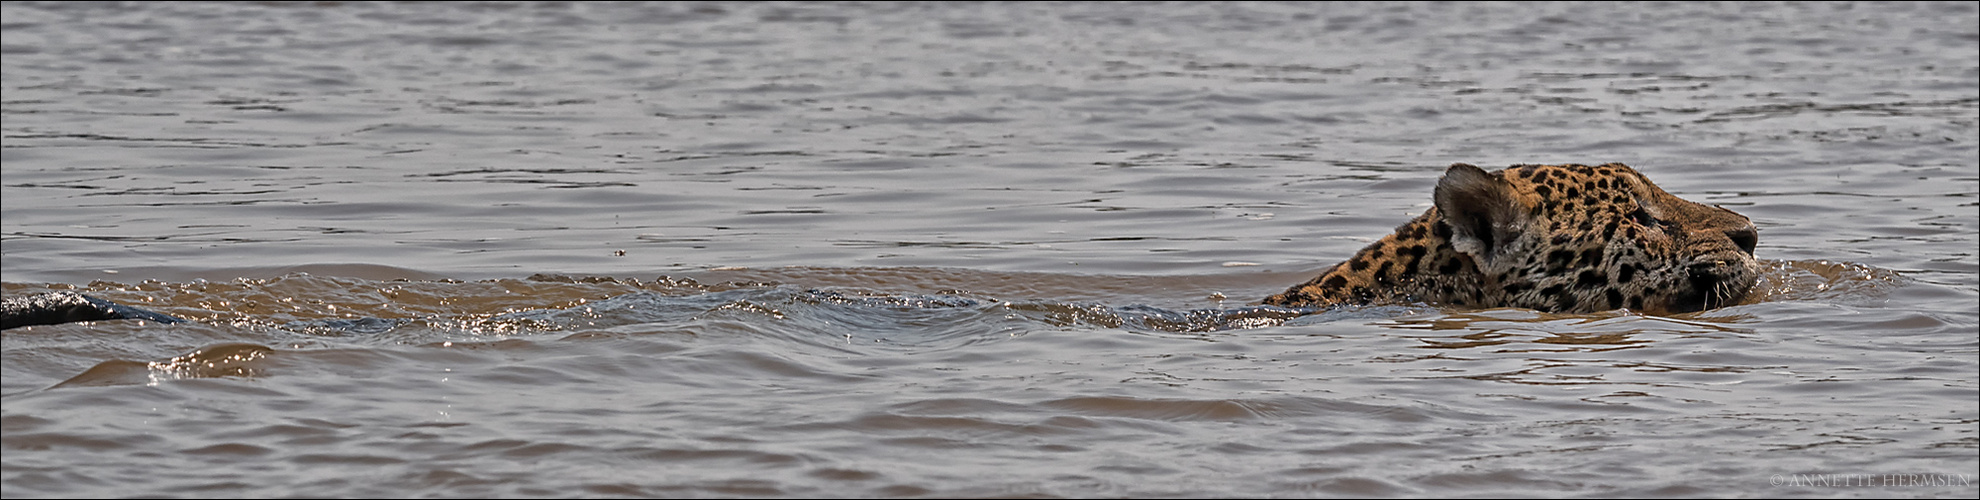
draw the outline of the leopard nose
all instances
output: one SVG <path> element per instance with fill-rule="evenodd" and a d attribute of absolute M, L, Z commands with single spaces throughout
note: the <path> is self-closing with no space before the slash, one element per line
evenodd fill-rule
<path fill-rule="evenodd" d="M 1750 256 L 1754 253 L 1757 242 L 1757 231 L 1752 225 L 1747 225 L 1739 228 L 1726 230 L 1725 233 L 1732 242 L 1743 252 Z"/>

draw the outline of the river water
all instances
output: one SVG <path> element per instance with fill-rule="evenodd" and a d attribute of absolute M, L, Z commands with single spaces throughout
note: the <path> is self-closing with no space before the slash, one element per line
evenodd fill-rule
<path fill-rule="evenodd" d="M 0 491 L 7 497 L 977 497 L 1642 496 L 1646 497 L 1976 497 L 1980 486 L 1980 11 L 1974 3 L 709 3 L 1 3 L 5 293 L 75 289 L 195 320 L 174 326 L 122 321 L 22 328 L 5 332 Z M 1323 269 L 1427 208 L 1437 176 L 1454 161 L 1496 168 L 1518 163 L 1629 163 L 1675 195 L 1748 214 L 1760 230 L 1761 290 L 1735 307 L 1669 317 L 1383 306 L 1299 316 L 1248 306 Z"/>

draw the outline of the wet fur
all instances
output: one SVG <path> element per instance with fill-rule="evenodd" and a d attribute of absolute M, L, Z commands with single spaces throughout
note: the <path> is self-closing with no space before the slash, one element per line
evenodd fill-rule
<path fill-rule="evenodd" d="M 1695 311 L 1731 305 L 1744 297 L 1757 281 L 1759 265 L 1753 254 L 1758 232 L 1746 217 L 1725 209 L 1684 200 L 1666 192 L 1627 165 L 1517 165 L 1493 173 L 1463 163 L 1451 165 L 1434 190 L 1435 207 L 1314 278 L 1263 300 L 1264 304 L 1300 308 L 1396 303 L 1423 303 L 1471 308 L 1518 307 L 1550 312 L 1575 313 L 1619 309 L 1661 314 Z"/>

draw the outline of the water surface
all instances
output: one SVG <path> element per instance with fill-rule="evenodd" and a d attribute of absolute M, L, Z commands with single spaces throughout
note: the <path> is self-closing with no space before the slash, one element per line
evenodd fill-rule
<path fill-rule="evenodd" d="M 5 293 L 74 289 L 196 320 L 182 325 L 107 322 L 12 329 L 0 338 L 0 488 L 10 497 L 212 496 L 1031 496 L 1252 497 L 1352 496 L 1973 497 L 1980 493 L 1980 257 L 1980 15 L 1973 3 L 1353 4 L 1342 2 L 1142 4 L 768 3 L 8 3 L 0 4 Z M 1754 219 L 1766 268 L 1757 294 L 1737 306 L 1672 317 L 1384 306 L 1303 315 L 1253 304 L 1329 266 L 1427 208 L 1437 176 L 1453 161 L 1495 168 L 1518 163 L 1629 163 L 1678 196 L 1731 208 Z"/>

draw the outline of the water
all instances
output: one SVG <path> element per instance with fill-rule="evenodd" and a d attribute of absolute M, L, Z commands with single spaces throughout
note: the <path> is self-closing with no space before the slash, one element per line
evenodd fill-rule
<path fill-rule="evenodd" d="M 0 3 L 5 293 L 76 289 L 196 320 L 183 326 L 109 322 L 14 329 L 5 333 L 0 486 L 6 497 L 215 496 L 1561 496 L 1972 497 L 1980 493 L 1980 257 L 1980 16 L 1973 3 L 1286 4 L 220 3 Z M 1752 216 L 1767 268 L 1755 297 L 1735 307 L 1671 317 L 1386 306 L 1295 317 L 1252 303 L 1320 271 L 1421 211 L 1446 164 L 1629 163 L 1674 194 Z"/>

